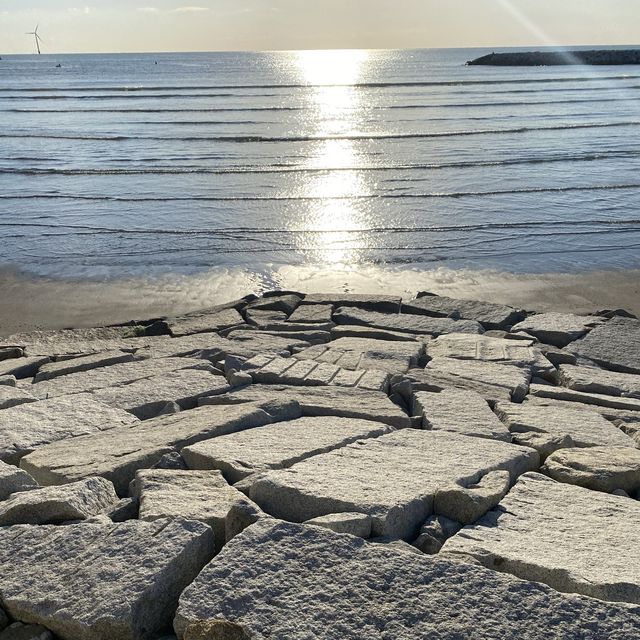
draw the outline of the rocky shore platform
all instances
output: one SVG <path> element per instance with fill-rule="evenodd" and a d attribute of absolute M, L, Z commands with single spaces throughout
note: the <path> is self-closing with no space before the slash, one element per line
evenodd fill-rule
<path fill-rule="evenodd" d="M 640 49 L 615 49 L 607 50 L 600 49 L 596 50 L 583 50 L 516 52 L 498 53 L 491 53 L 468 62 L 467 65 L 506 66 L 549 66 L 572 65 L 612 66 L 619 65 L 640 65 Z"/>
<path fill-rule="evenodd" d="M 624 310 L 603 310 L 590 315 L 528 312 L 508 306 L 421 293 L 409 300 L 387 295 L 321 294 L 275 291 L 182 316 L 97 328 L 37 331 L 13 335 L 0 342 L 0 640 L 59 640 L 438 639 L 640 639 L 640 321 Z"/>

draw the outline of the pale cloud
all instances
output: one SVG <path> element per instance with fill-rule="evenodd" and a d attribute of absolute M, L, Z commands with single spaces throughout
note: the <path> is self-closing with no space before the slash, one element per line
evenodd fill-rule
<path fill-rule="evenodd" d="M 139 7 L 138 6 L 137 11 L 141 13 L 158 13 L 159 9 L 155 7 Z"/>
<path fill-rule="evenodd" d="M 73 15 L 89 15 L 91 12 L 91 7 L 86 6 L 84 7 L 71 7 L 67 9 L 68 13 L 72 14 Z"/>
<path fill-rule="evenodd" d="M 210 11 L 210 7 L 194 6 L 182 6 L 174 9 L 169 12 L 174 13 L 186 13 L 203 12 Z"/>

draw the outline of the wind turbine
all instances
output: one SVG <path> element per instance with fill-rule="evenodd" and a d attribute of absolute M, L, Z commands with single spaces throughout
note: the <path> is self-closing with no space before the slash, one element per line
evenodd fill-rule
<path fill-rule="evenodd" d="M 43 39 L 41 39 L 37 32 L 38 30 L 38 26 L 40 25 L 37 25 L 34 31 L 35 32 L 28 32 L 25 34 L 30 35 L 34 35 L 36 45 L 38 54 L 42 54 L 41 53 L 39 42 Z"/>

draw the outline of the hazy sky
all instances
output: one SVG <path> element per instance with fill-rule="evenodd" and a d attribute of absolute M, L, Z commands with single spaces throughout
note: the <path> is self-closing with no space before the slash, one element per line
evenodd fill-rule
<path fill-rule="evenodd" d="M 38 24 L 44 52 L 187 51 L 331 48 L 395 48 L 467 46 L 493 47 L 544 44 L 640 44 L 640 0 L 0 0 L 0 53 L 30 53 L 34 50 L 33 38 L 25 34 Z"/>

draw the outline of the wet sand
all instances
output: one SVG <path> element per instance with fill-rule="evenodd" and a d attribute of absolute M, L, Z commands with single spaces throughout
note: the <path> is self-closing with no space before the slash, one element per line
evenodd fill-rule
<path fill-rule="evenodd" d="M 423 290 L 454 297 L 492 301 L 535 311 L 551 310 L 578 313 L 588 313 L 608 308 L 624 308 L 640 317 L 640 270 L 573 274 L 515 274 L 484 271 L 438 269 L 433 271 L 393 270 L 375 267 L 356 268 L 340 267 L 279 267 L 268 275 L 239 270 L 218 270 L 192 276 L 112 281 L 73 281 L 36 278 L 8 270 L 0 272 L 0 336 L 6 336 L 19 331 L 73 327 L 97 326 L 178 314 L 212 306 L 246 295 L 276 288 L 313 292 L 388 293 L 408 298 Z"/>

